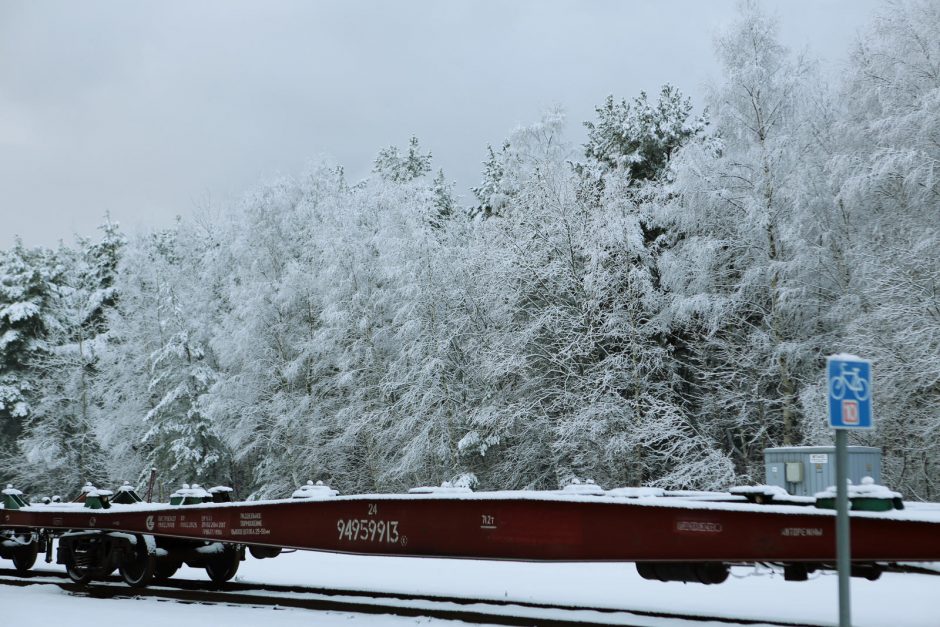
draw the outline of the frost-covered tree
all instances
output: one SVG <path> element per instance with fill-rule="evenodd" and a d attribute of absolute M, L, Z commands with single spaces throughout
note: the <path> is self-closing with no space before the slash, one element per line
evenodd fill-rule
<path fill-rule="evenodd" d="M 878 429 L 855 439 L 885 448 L 887 481 L 913 496 L 937 498 L 940 247 L 938 152 L 940 11 L 927 1 L 891 6 L 859 43 L 836 90 L 829 90 L 804 60 L 792 56 L 777 42 L 775 21 L 747 2 L 736 24 L 717 41 L 723 76 L 708 98 L 709 134 L 676 88 L 665 86 L 657 99 L 607 100 L 590 123 L 582 162 L 572 164 L 561 111 L 553 110 L 488 151 L 470 220 L 455 219 L 454 188 L 413 138 L 407 152 L 388 147 L 376 159 L 374 176 L 350 187 L 337 166 L 317 163 L 301 176 L 272 181 L 218 215 L 204 215 L 125 243 L 114 225 L 106 225 L 103 239 L 53 251 L 16 247 L 0 254 L 0 422 L 6 451 L 0 469 L 18 482 L 41 491 L 86 479 L 134 479 L 156 466 L 166 489 L 181 481 L 223 481 L 252 496 L 283 496 L 308 479 L 323 479 L 345 492 L 386 491 L 448 480 L 484 488 L 556 487 L 574 479 L 593 479 L 607 486 L 649 484 L 679 488 L 712 488 L 758 478 L 763 446 L 829 442 L 824 420 L 823 356 L 847 350 L 874 359 Z"/>
<path fill-rule="evenodd" d="M 579 180 L 566 161 L 567 150 L 556 131 L 546 133 L 545 123 L 515 132 L 504 152 L 502 183 L 511 183 L 512 192 L 501 197 L 503 220 L 482 222 L 489 246 L 475 272 L 490 293 L 488 325 L 480 331 L 494 338 L 479 349 L 475 364 L 490 389 L 471 412 L 471 429 L 459 442 L 463 451 L 496 459 L 479 475 L 483 484 L 519 487 L 556 487 L 576 478 L 592 478 L 610 486 L 653 482 L 671 487 L 716 486 L 730 480 L 730 465 L 707 438 L 698 433 L 683 412 L 673 391 L 675 364 L 657 313 L 662 307 L 662 295 L 654 285 L 655 261 L 645 243 L 640 212 L 628 190 L 631 181 L 624 171 L 612 175 L 608 191 L 599 202 L 587 202 L 577 192 Z"/>
<path fill-rule="evenodd" d="M 49 314 L 50 305 L 55 296 L 55 284 L 60 281 L 63 270 L 53 252 L 45 249 L 27 249 L 19 239 L 11 250 L 0 253 L 0 437 L 0 450 L 6 455 L 14 455 L 13 446 L 32 410 L 32 405 L 38 393 L 31 364 L 41 342 L 54 324 Z"/>
<path fill-rule="evenodd" d="M 102 228 L 103 238 L 96 242 L 80 239 L 76 248 L 61 246 L 54 252 L 47 253 L 47 263 L 54 267 L 44 309 L 44 334 L 34 340 L 27 363 L 31 388 L 31 411 L 17 442 L 20 454 L 11 465 L 11 477 L 20 485 L 34 493 L 70 492 L 87 480 L 99 482 L 107 479 L 106 455 L 99 443 L 97 428 L 99 400 L 93 390 L 98 358 L 102 350 L 106 311 L 115 301 L 113 286 L 118 258 L 124 240 L 116 225 L 109 221 Z"/>
<path fill-rule="evenodd" d="M 442 227 L 444 223 L 454 217 L 456 210 L 457 202 L 454 196 L 454 183 L 447 181 L 443 170 L 439 169 L 432 182 L 431 189 L 434 199 L 434 206 L 436 210 L 430 219 L 430 223 L 433 227 L 438 228 Z"/>
<path fill-rule="evenodd" d="M 801 442 L 799 394 L 808 365 L 816 365 L 820 348 L 813 338 L 814 305 L 805 287 L 804 240 L 794 188 L 801 186 L 803 152 L 807 150 L 807 130 L 803 108 L 810 69 L 801 59 L 793 59 L 776 39 L 777 24 L 752 3 L 744 5 L 738 22 L 718 40 L 718 55 L 724 66 L 724 83 L 713 92 L 709 103 L 720 144 L 696 142 L 688 145 L 673 163 L 673 182 L 666 187 L 660 220 L 679 235 L 675 246 L 664 252 L 659 262 L 665 288 L 674 296 L 669 310 L 675 327 L 692 335 L 685 376 L 690 409 L 703 429 L 707 430 L 735 457 L 739 472 L 746 473 L 765 446 Z"/>
<path fill-rule="evenodd" d="M 207 321 L 201 304 L 210 293 L 200 278 L 199 259 L 207 243 L 180 223 L 175 228 L 136 238 L 128 246 L 121 264 L 120 278 L 116 285 L 120 298 L 109 320 L 108 349 L 102 357 L 98 388 L 111 419 L 103 430 L 103 439 L 113 451 L 113 458 L 124 463 L 123 473 L 133 479 L 156 467 L 162 485 L 169 489 L 182 482 L 220 482 L 229 479 L 225 462 L 226 452 L 217 429 L 205 411 L 204 397 L 216 377 L 214 357 L 207 344 Z"/>
<path fill-rule="evenodd" d="M 584 147 L 584 162 L 575 164 L 575 170 L 581 177 L 580 194 L 589 202 L 600 202 L 604 189 L 604 179 L 611 172 L 619 172 L 637 187 L 645 182 L 657 180 L 666 170 L 671 156 L 684 144 L 693 139 L 704 137 L 707 124 L 704 116 L 694 117 L 691 100 L 683 97 L 678 89 L 666 83 L 662 88 L 657 103 L 651 103 L 644 91 L 631 102 L 624 100 L 617 102 L 609 95 L 604 105 L 595 109 L 597 120 L 584 123 L 589 135 Z"/>
<path fill-rule="evenodd" d="M 566 116 L 560 108 L 556 107 L 545 112 L 538 123 L 516 128 L 503 143 L 498 151 L 489 146 L 487 159 L 483 163 L 482 181 L 472 191 L 480 204 L 470 209 L 470 216 L 485 218 L 503 216 L 506 210 L 517 199 L 523 185 L 569 156 L 571 149 L 563 138 Z"/>
<path fill-rule="evenodd" d="M 940 210 L 940 124 L 940 8 L 935 3 L 918 1 L 891 4 L 879 15 L 854 50 L 841 94 L 845 107 L 838 129 L 839 143 L 830 165 L 833 179 L 838 182 L 838 228 L 849 235 L 841 250 L 844 290 L 835 312 L 845 321 L 834 349 L 854 351 L 873 360 L 875 374 L 877 431 L 865 441 L 882 446 L 887 458 L 886 470 L 893 483 L 920 497 L 935 499 L 940 492 L 937 460 L 940 437 L 940 369 L 937 357 L 940 340 Z"/>
<path fill-rule="evenodd" d="M 431 153 L 422 153 L 417 137 L 412 137 L 409 142 L 408 152 L 403 156 L 396 146 L 390 146 L 381 150 L 375 159 L 373 171 L 383 179 L 391 182 L 404 183 L 425 176 L 431 172 Z"/>
<path fill-rule="evenodd" d="M 322 381 L 339 368 L 335 356 L 320 338 L 318 321 L 323 309 L 321 291 L 326 281 L 321 261 L 328 255 L 341 264 L 345 261 L 331 232 L 324 228 L 323 215 L 342 210 L 338 200 L 350 192 L 339 169 L 319 164 L 299 180 L 284 179 L 268 184 L 246 198 L 241 206 L 227 214 L 225 252 L 228 280 L 223 287 L 228 305 L 212 333 L 212 347 L 220 358 L 221 373 L 209 396 L 209 413 L 223 429 L 225 440 L 240 464 L 251 469 L 250 488 L 257 495 L 284 495 L 309 478 L 331 479 L 334 472 L 342 475 L 342 468 L 335 468 L 323 454 L 325 445 L 337 434 L 332 417 L 335 405 Z"/>

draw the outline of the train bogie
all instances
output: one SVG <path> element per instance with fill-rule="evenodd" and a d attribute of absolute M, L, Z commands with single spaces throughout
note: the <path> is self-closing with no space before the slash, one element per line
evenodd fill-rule
<path fill-rule="evenodd" d="M 283 549 L 280 547 L 274 547 L 258 545 L 252 545 L 248 547 L 249 553 L 256 559 L 268 559 L 278 557 L 281 553 Z"/>
<path fill-rule="evenodd" d="M 237 544 L 159 536 L 155 538 L 157 546 L 154 575 L 155 579 L 169 579 L 185 564 L 190 567 L 205 569 L 210 579 L 217 583 L 224 583 L 236 575 L 240 561 L 244 561 L 245 547 Z"/>
<path fill-rule="evenodd" d="M 123 554 L 131 552 L 126 534 L 118 536 L 97 531 L 67 532 L 58 538 L 57 563 L 64 565 L 68 577 L 77 584 L 85 584 L 95 579 L 110 575 L 116 568 Z"/>
<path fill-rule="evenodd" d="M 85 584 L 95 579 L 105 577 L 117 570 L 124 581 L 132 587 L 142 587 L 147 585 L 153 577 L 157 559 L 155 542 L 152 536 L 114 532 L 85 531 L 65 533 L 59 539 L 57 562 L 64 565 L 68 576 L 74 583 Z"/>
<path fill-rule="evenodd" d="M 0 533 L 0 558 L 12 560 L 17 571 L 21 573 L 29 571 L 35 563 L 38 553 L 44 549 L 43 541 L 40 535 L 34 532 L 16 533 L 12 531 Z"/>
<path fill-rule="evenodd" d="M 638 574 L 645 579 L 665 582 L 674 581 L 703 583 L 707 585 L 723 583 L 729 576 L 729 565 L 721 562 L 684 563 L 664 562 L 641 562 L 636 564 Z"/>

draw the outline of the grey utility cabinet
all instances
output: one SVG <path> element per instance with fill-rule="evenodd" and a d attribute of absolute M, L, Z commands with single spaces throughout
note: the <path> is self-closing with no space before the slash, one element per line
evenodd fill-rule
<path fill-rule="evenodd" d="M 782 487 L 791 495 L 811 496 L 835 484 L 835 447 L 787 447 L 769 448 L 764 450 L 765 460 L 766 484 Z M 873 478 L 876 484 L 880 484 L 881 462 L 881 450 L 875 447 L 849 446 L 848 451 L 849 462 L 848 477 L 855 484 L 860 484 L 863 477 L 869 476 Z"/>

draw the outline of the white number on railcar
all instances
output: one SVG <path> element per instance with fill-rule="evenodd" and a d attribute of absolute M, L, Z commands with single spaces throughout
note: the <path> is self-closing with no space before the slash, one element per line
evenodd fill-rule
<path fill-rule="evenodd" d="M 369 519 L 337 519 L 338 540 L 343 541 L 352 541 L 393 544 L 398 543 L 401 538 L 398 528 L 398 521 Z"/>

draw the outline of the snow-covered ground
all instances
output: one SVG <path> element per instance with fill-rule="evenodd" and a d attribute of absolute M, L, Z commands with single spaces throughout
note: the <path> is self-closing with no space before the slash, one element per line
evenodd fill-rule
<path fill-rule="evenodd" d="M 652 582 L 639 578 L 632 564 L 549 564 L 356 556 L 296 551 L 270 560 L 246 559 L 235 580 L 242 582 L 315 586 L 354 591 L 378 590 L 411 594 L 570 605 L 574 606 L 798 622 L 823 625 L 837 624 L 837 578 L 833 575 L 820 575 L 807 582 L 784 582 L 782 575 L 750 569 L 735 569 L 727 582 L 717 586 Z M 112 624 L 133 624 L 137 627 L 224 624 L 231 627 L 264 623 L 270 627 L 301 625 L 361 625 L 450 624 L 445 621 L 341 613 L 193 605 L 151 600 L 103 600 L 70 597 L 55 586 L 0 587 L 0 604 L 5 619 L 13 619 L 10 624 L 33 625 L 38 616 L 61 617 L 48 623 L 100 627 L 102 615 Z M 887 574 L 875 582 L 852 579 L 853 623 L 858 627 L 937 627 L 940 623 L 940 577 L 914 574 Z M 183 568 L 178 576 L 188 578 L 206 578 L 203 570 Z M 649 619 L 651 625 L 669 625 L 670 621 Z"/>
<path fill-rule="evenodd" d="M 50 625 L 67 625 L 71 627 L 94 627 L 128 625 L 136 627 L 209 627 L 215 625 L 230 627 L 254 627 L 261 624 L 270 627 L 355 627 L 371 625 L 386 627 L 402 627 L 416 624 L 417 620 L 405 617 L 362 615 L 334 612 L 315 612 L 304 610 L 218 605 L 185 604 L 151 599 L 98 599 L 72 596 L 54 585 L 37 585 L 23 588 L 0 586 L 0 605 L 3 609 L 4 624 L 31 627 Z M 421 625 L 452 625 L 452 622 L 421 619 Z"/>

